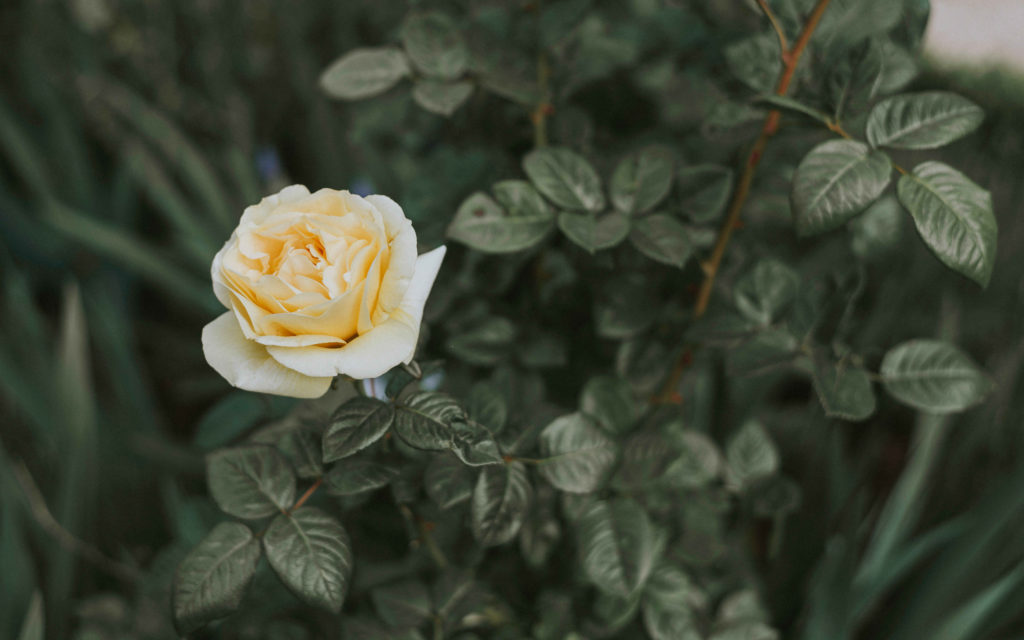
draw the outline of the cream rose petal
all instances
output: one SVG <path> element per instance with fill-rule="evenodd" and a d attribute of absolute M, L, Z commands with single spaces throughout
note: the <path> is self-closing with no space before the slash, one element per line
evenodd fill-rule
<path fill-rule="evenodd" d="M 341 348 L 267 346 L 267 351 L 279 364 L 305 375 L 318 377 L 345 374 L 357 379 L 378 377 L 400 363 L 411 361 L 417 342 L 423 309 L 446 252 L 446 247 L 442 246 L 417 258 L 414 273 L 399 308 L 385 321 Z"/>
<path fill-rule="evenodd" d="M 330 387 L 332 376 L 312 377 L 282 366 L 267 353 L 266 347 L 245 338 L 233 312 L 226 312 L 205 326 L 202 333 L 203 350 L 209 364 L 234 387 L 250 391 L 304 398 L 316 398 L 322 396 Z"/>
<path fill-rule="evenodd" d="M 417 236 L 411 222 L 406 218 L 401 207 L 390 198 L 380 195 L 370 195 L 364 199 L 375 207 L 382 215 L 391 242 L 390 251 L 390 261 L 381 283 L 379 297 L 379 309 L 375 315 L 384 315 L 399 306 L 411 279 L 416 259 Z M 374 317 L 374 322 L 379 318 Z"/>
<path fill-rule="evenodd" d="M 281 205 L 300 200 L 311 195 L 307 187 L 297 184 L 285 187 L 279 193 L 263 198 L 261 202 L 246 208 L 239 224 L 259 224 L 275 211 Z"/>

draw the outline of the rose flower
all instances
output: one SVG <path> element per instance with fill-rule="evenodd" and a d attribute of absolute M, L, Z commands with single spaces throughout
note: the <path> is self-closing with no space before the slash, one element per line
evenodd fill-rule
<path fill-rule="evenodd" d="M 410 363 L 415 350 L 423 308 L 446 251 L 444 246 L 417 257 L 416 232 L 398 204 L 381 194 L 362 197 L 326 188 L 311 194 L 303 185 L 292 185 L 246 209 L 237 228 L 213 260 L 212 271 L 213 287 L 218 300 L 230 310 L 204 327 L 202 341 L 205 355 L 210 365 L 235 387 L 252 391 L 306 398 L 323 396 L 335 375 L 343 374 L 359 379 L 377 377 L 400 363 Z"/>

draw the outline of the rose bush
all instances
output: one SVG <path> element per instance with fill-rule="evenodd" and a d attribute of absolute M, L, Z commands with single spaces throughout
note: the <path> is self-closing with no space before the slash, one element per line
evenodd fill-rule
<path fill-rule="evenodd" d="M 334 376 L 342 374 L 358 379 L 375 377 L 412 358 L 418 337 L 423 308 L 444 256 L 444 246 L 417 257 L 416 232 L 398 204 L 383 195 L 360 196 L 327 188 L 311 193 L 302 185 L 292 185 L 246 209 L 236 229 L 212 262 L 213 287 L 218 300 L 230 310 L 205 326 L 201 340 L 208 363 L 234 386 L 246 390 L 298 397 L 319 397 L 327 391 Z"/>

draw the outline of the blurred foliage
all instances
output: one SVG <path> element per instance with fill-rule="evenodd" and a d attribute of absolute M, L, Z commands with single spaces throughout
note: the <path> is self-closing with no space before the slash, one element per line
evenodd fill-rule
<path fill-rule="evenodd" d="M 517 197 L 504 180 L 540 180 L 521 162 L 539 141 L 571 149 L 610 186 L 644 175 L 641 153 L 674 155 L 670 195 L 617 191 L 608 202 L 626 214 L 652 213 L 643 198 L 664 204 L 624 241 L 611 220 L 599 227 L 542 211 L 524 250 L 493 256 L 453 244 L 428 309 L 420 380 L 400 369 L 387 382 L 391 398 L 412 382 L 429 389 L 439 380 L 476 422 L 492 422 L 503 451 L 558 456 L 581 444 L 615 454 L 574 464 L 462 466 L 479 449 L 423 454 L 401 443 L 413 427 L 394 418 L 399 439 L 376 441 L 364 461 L 386 465 L 332 480 L 313 502 L 339 514 L 357 549 L 340 628 L 338 618 L 294 597 L 267 563 L 259 565 L 239 613 L 198 633 L 201 637 L 256 638 L 634 638 L 674 624 L 722 640 L 735 628 L 756 637 L 849 638 L 1015 638 L 1024 631 L 1024 376 L 1024 229 L 1015 218 L 1023 203 L 1020 77 L 915 73 L 927 2 L 833 1 L 788 105 L 756 98 L 772 90 L 779 46 L 755 2 L 716 0 L 371 2 L 22 0 L 0 8 L 0 312 L 0 638 L 173 638 L 171 580 L 181 560 L 210 533 L 223 517 L 206 492 L 204 454 L 255 440 L 294 456 L 302 429 L 325 430 L 347 389 L 306 405 L 232 390 L 204 362 L 198 332 L 219 308 L 207 281 L 210 261 L 245 206 L 291 182 L 387 194 L 403 205 L 425 248 L 437 245 L 474 192 L 500 212 Z M 798 166 L 813 147 L 833 135 L 814 118 L 851 113 L 844 125 L 859 138 L 875 98 L 905 90 L 957 90 L 986 112 L 978 131 L 941 150 L 892 150 L 901 166 L 946 160 L 991 193 L 1000 231 L 991 281 L 984 290 L 934 259 L 891 194 L 836 232 L 802 239 L 795 235 L 788 192 Z M 870 419 L 851 423 L 846 400 L 820 392 L 854 366 L 873 385 L 889 348 L 920 337 L 954 342 L 992 377 L 986 401 L 955 416 L 920 413 L 872 391 Z M 433 59 L 428 45 L 376 96 L 356 103 L 333 100 L 327 71 L 343 54 L 362 47 L 415 49 L 426 27 L 408 18 L 440 7 L 464 38 L 465 52 Z M 701 270 L 751 142 L 770 105 L 785 109 L 703 320 L 688 321 Z M 880 31 L 886 83 L 838 102 L 827 89 L 828 50 Z M 618 550 L 644 570 L 608 578 L 605 567 L 575 559 L 615 523 L 629 523 L 633 543 Z M 796 360 L 787 336 L 807 327 L 805 293 L 824 299 L 818 333 L 825 348 Z M 685 343 L 709 345 L 693 353 L 674 389 L 685 402 L 648 404 Z M 770 0 L 792 43 L 813 2 Z M 490 511 L 496 485 L 521 512 L 514 527 Z M 322 470 L 295 465 L 304 489 Z M 542 190 L 560 209 L 575 207 Z"/>

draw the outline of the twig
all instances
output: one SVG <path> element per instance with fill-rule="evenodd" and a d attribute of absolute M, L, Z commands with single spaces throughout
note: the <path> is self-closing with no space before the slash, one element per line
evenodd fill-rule
<path fill-rule="evenodd" d="M 445 569 L 448 565 L 448 561 L 443 552 L 437 545 L 431 532 L 432 525 L 417 515 L 405 504 L 397 503 L 399 510 L 406 522 L 417 536 L 413 541 L 414 545 L 424 545 L 431 557 L 440 569 Z"/>
<path fill-rule="evenodd" d="M 777 18 L 772 11 L 766 0 L 757 0 L 758 4 L 771 24 L 778 37 L 781 52 L 784 57 L 789 55 L 789 46 L 784 32 Z"/>
<path fill-rule="evenodd" d="M 768 141 L 776 133 L 781 115 L 779 110 L 772 110 L 766 118 L 760 133 L 749 154 L 732 199 L 725 222 L 720 230 L 709 261 L 705 265 L 705 277 L 700 289 L 694 311 L 694 318 L 700 318 L 706 310 L 719 268 L 733 231 L 736 227 L 749 192 L 752 181 Z M 793 48 L 785 56 L 783 72 L 776 89 L 776 95 L 783 96 L 787 93 L 800 59 L 830 0 L 819 0 L 809 17 L 799 38 Z"/>
<path fill-rule="evenodd" d="M 702 264 L 705 276 L 700 286 L 692 318 L 699 319 L 706 312 L 720 267 L 733 232 L 739 225 L 742 209 L 748 197 L 755 173 L 770 138 L 777 132 L 781 114 L 779 110 L 772 110 L 765 118 L 761 130 L 748 155 L 741 175 L 730 202 L 725 221 L 718 234 L 709 259 Z M 782 52 L 783 72 L 777 84 L 775 95 L 782 96 L 787 94 L 799 62 L 830 0 L 819 0 L 809 16 L 797 41 L 791 49 L 784 47 Z M 692 358 L 692 351 L 687 347 L 679 357 L 660 393 L 654 397 L 656 402 L 671 398 L 683 372 Z M 775 26 L 771 11 L 766 9 L 766 14 Z M 764 9 L 765 4 L 759 1 Z"/>
<path fill-rule="evenodd" d="M 323 478 L 319 477 L 315 481 L 287 512 L 288 516 L 298 510 L 315 492 L 323 483 Z"/>
<path fill-rule="evenodd" d="M 58 522 L 49 509 L 44 497 L 24 463 L 18 460 L 13 466 L 13 472 L 19 483 L 28 502 L 31 514 L 38 524 L 64 548 L 90 562 L 111 575 L 127 583 L 136 583 L 142 576 L 141 572 L 135 567 L 110 557 L 106 555 L 96 547 L 77 537 Z"/>
<path fill-rule="evenodd" d="M 848 140 L 852 140 L 853 138 L 841 125 L 838 121 L 830 121 L 826 123 L 827 128 L 834 133 Z M 898 164 L 890 160 L 890 163 L 893 168 L 902 175 L 907 175 L 907 170 Z"/>

